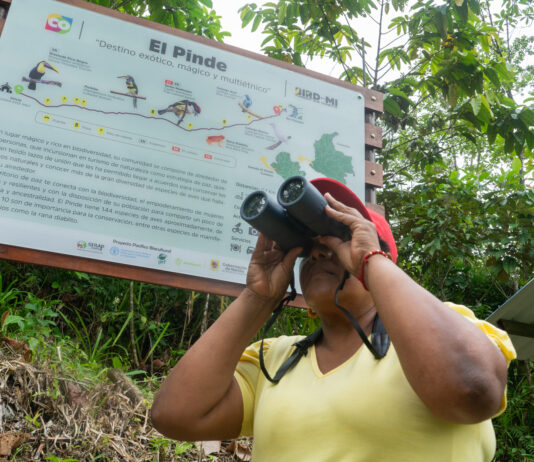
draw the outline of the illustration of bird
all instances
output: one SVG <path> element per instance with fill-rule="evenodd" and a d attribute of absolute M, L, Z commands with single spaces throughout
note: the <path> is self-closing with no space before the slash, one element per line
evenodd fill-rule
<path fill-rule="evenodd" d="M 32 90 L 36 90 L 36 84 L 41 81 L 42 77 L 45 75 L 46 69 L 50 69 L 55 71 L 55 72 L 59 73 L 59 71 L 56 67 L 51 64 L 44 61 L 40 61 L 29 73 L 29 79 L 28 89 Z"/>
<path fill-rule="evenodd" d="M 252 100 L 248 94 L 246 94 L 242 102 L 242 104 L 247 110 L 252 104 Z M 244 112 L 245 112 L 244 108 L 243 111 Z"/>
<path fill-rule="evenodd" d="M 133 77 L 129 75 L 123 75 L 125 76 L 120 76 L 117 78 L 121 78 L 126 80 L 126 86 L 129 94 L 133 96 L 133 104 L 134 108 L 137 108 L 137 99 L 138 98 L 134 97 L 138 95 L 138 88 Z"/>
<path fill-rule="evenodd" d="M 192 114 L 196 116 L 202 111 L 198 104 L 192 101 L 186 100 L 182 100 L 169 105 L 166 109 L 158 110 L 158 114 L 161 115 L 170 112 L 174 113 L 178 118 L 177 125 L 179 125 L 183 120 L 186 114 Z"/>
<path fill-rule="evenodd" d="M 273 127 L 273 130 L 274 134 L 278 141 L 272 145 L 265 148 L 265 149 L 272 150 L 276 149 L 281 144 L 287 142 L 291 139 L 291 136 L 287 136 L 281 133 L 278 128 L 274 123 L 269 124 Z"/>

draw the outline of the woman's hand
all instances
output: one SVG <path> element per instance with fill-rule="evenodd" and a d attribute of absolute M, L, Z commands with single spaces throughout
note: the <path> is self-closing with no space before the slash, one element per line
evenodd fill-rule
<path fill-rule="evenodd" d="M 359 276 L 362 261 L 365 255 L 369 252 L 380 249 L 380 246 L 375 225 L 370 221 L 363 217 L 361 213 L 355 209 L 351 208 L 336 200 L 328 193 L 324 194 L 329 204 L 325 209 L 327 214 L 334 219 L 346 225 L 350 228 L 352 236 L 351 240 L 346 242 L 334 236 L 322 236 L 318 241 L 325 245 L 335 252 L 340 261 L 347 270 L 352 274 L 357 277 Z"/>
<path fill-rule="evenodd" d="M 260 233 L 258 239 L 255 250 L 252 255 L 248 270 L 246 282 L 247 289 L 255 295 L 264 300 L 268 300 L 278 303 L 286 292 L 292 275 L 295 262 L 302 249 L 298 248 L 292 249 L 286 254 L 272 241 Z"/>

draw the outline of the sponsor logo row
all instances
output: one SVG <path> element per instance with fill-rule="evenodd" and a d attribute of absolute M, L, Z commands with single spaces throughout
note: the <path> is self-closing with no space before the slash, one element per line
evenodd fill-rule
<path fill-rule="evenodd" d="M 122 246 L 112 245 L 107 251 L 110 256 L 114 258 L 119 258 L 156 260 L 159 265 L 164 265 L 170 263 L 170 252 L 153 252 L 147 247 L 148 250 L 126 248 Z M 209 260 L 209 269 L 213 271 L 221 271 L 226 273 L 239 274 L 246 274 L 247 266 L 222 262 L 218 259 L 213 258 Z M 84 252 L 104 255 L 106 252 L 106 245 L 102 243 L 82 240 L 76 241 L 76 249 L 80 252 Z M 204 265 L 200 262 L 191 261 L 178 257 L 173 260 L 174 265 L 178 267 L 202 269 Z"/>

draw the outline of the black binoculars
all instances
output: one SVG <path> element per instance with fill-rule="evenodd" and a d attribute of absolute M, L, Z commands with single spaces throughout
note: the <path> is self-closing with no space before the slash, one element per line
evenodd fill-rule
<path fill-rule="evenodd" d="M 338 237 L 343 240 L 350 240 L 351 234 L 349 227 L 337 221 L 326 215 L 325 208 L 327 201 L 319 191 L 305 178 L 301 176 L 293 176 L 283 182 L 278 191 L 276 202 L 261 190 L 256 191 L 247 196 L 241 205 L 240 214 L 243 220 L 270 239 L 276 242 L 284 252 L 296 247 L 303 247 L 303 256 L 309 252 L 313 244 L 312 238 L 316 236 L 329 235 Z"/>

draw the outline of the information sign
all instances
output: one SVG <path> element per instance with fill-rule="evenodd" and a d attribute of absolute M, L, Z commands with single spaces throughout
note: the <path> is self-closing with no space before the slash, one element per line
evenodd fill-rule
<path fill-rule="evenodd" d="M 0 42 L 0 244 L 9 245 L 243 284 L 249 259 L 256 240 L 256 232 L 239 218 L 239 209 L 244 197 L 257 188 L 274 195 L 284 179 L 297 174 L 312 178 L 327 176 L 345 183 L 364 200 L 364 96 L 360 93 L 265 61 L 204 39 L 187 38 L 99 13 L 68 2 L 49 0 L 13 0 Z"/>

